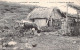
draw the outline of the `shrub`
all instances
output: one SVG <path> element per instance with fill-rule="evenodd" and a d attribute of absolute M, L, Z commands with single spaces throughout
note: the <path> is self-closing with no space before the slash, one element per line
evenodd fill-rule
<path fill-rule="evenodd" d="M 42 32 L 51 32 L 52 31 L 53 32 L 59 29 L 55 29 L 54 27 L 50 27 L 46 26 L 45 27 L 41 27 Z"/>

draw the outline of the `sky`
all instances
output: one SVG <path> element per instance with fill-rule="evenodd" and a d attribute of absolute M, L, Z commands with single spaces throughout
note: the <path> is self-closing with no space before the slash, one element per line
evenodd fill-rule
<path fill-rule="evenodd" d="M 78 5 L 80 4 L 80 0 L 0 0 L 1 1 L 13 2 L 17 2 L 23 4 L 27 5 L 25 4 L 37 5 L 45 7 L 51 7 L 52 8 L 57 7 L 61 10 L 65 12 L 67 11 L 67 9 L 66 2 L 70 2 L 75 4 Z M 68 7 L 68 13 L 75 14 L 77 13 L 75 9 Z M 37 3 L 34 3 L 35 2 Z"/>

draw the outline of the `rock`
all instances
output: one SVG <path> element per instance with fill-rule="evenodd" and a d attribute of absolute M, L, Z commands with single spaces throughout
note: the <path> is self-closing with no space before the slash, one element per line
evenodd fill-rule
<path fill-rule="evenodd" d="M 34 47 L 35 47 L 38 45 L 36 44 L 31 45 Z"/>
<path fill-rule="evenodd" d="M 11 41 L 7 44 L 10 45 L 16 45 L 18 43 L 14 41 Z"/>
<path fill-rule="evenodd" d="M 1 38 L 0 38 L 1 41 L 3 39 Z"/>
<path fill-rule="evenodd" d="M 19 48 L 17 47 L 12 48 L 15 50 Z"/>
<path fill-rule="evenodd" d="M 45 32 L 45 33 L 43 34 L 48 35 L 50 34 Z"/>
<path fill-rule="evenodd" d="M 5 37 L 1 38 L 0 39 L 1 40 L 5 39 L 3 38 Z"/>
<path fill-rule="evenodd" d="M 26 42 L 25 47 L 29 48 L 33 48 L 32 47 L 28 42 L 27 44 Z"/>
<path fill-rule="evenodd" d="M 71 42 L 74 44 L 77 42 L 75 41 Z"/>
<path fill-rule="evenodd" d="M 38 34 L 38 36 L 41 36 L 41 34 Z"/>

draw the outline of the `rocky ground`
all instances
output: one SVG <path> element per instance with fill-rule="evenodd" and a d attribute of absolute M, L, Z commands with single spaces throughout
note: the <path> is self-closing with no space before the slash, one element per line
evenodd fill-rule
<path fill-rule="evenodd" d="M 3 48 L 3 49 L 8 50 L 79 50 L 80 48 L 80 37 L 72 37 L 57 35 L 53 33 L 55 32 L 47 32 L 49 33 L 45 32 L 40 33 L 41 35 L 40 36 L 36 35 L 32 35 L 28 34 L 23 37 L 19 38 L 20 37 L 15 37 L 10 39 L 10 37 L 9 37 L 5 39 L 6 41 L 6 42 L 3 43 Z M 6 43 L 7 46 L 4 46 L 5 44 Z M 0 41 L 2 39 L 1 37 Z M 0 47 L 1 48 L 2 50 L 2 47 Z M 1 44 L 0 46 L 2 46 Z M 46 34 L 45 35 L 45 33 L 46 33 Z M 52 33 L 54 34 L 51 34 Z M 3 38 L 4 40 L 4 37 Z M 7 39 L 8 40 L 6 40 L 6 39 Z M 11 43 L 12 43 L 12 44 L 11 45 Z M 8 44 L 9 45 L 7 45 L 7 44 Z"/>

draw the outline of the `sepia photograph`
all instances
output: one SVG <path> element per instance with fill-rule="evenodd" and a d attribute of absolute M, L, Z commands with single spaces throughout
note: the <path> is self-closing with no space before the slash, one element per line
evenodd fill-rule
<path fill-rule="evenodd" d="M 0 50 L 80 50 L 80 0 L 0 0 Z"/>

